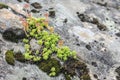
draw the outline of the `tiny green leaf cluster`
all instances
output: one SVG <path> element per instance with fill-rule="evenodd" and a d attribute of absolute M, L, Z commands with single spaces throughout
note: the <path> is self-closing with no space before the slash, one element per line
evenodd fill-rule
<path fill-rule="evenodd" d="M 75 51 L 71 51 L 69 47 L 65 46 L 62 47 L 57 50 L 57 57 L 60 58 L 60 59 L 65 61 L 70 57 L 76 58 L 76 52 Z"/>
<path fill-rule="evenodd" d="M 55 76 L 56 74 L 55 70 L 56 71 L 55 67 L 52 67 L 50 71 L 51 71 L 49 75 L 50 76 Z"/>

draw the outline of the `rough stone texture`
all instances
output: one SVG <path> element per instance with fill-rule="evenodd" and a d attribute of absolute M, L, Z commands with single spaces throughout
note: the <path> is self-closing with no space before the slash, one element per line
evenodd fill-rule
<path fill-rule="evenodd" d="M 40 50 L 41 46 L 37 44 L 37 40 L 33 39 L 31 39 L 30 42 L 31 49 L 34 51 L 35 50 Z"/>
<path fill-rule="evenodd" d="M 50 22 L 49 20 L 50 25 L 55 27 L 55 31 L 60 34 L 60 35 L 65 42 L 65 45 L 69 46 L 71 49 L 76 50 L 78 54 L 77 54 L 79 58 L 83 60 L 87 64 L 90 71 L 90 75 L 92 79 L 92 80 L 96 80 L 96 75 L 99 80 L 119 80 L 119 76 L 116 72 L 115 70 L 120 66 L 120 38 L 118 33 L 120 33 L 120 0 L 29 0 L 30 4 L 37 2 L 41 4 L 42 6 L 40 13 L 36 13 L 32 15 L 36 17 L 40 17 L 42 16 L 48 11 L 45 11 L 50 9 L 48 8 L 54 8 L 55 12 L 56 13 L 55 18 L 49 18 Z M 40 71 L 36 68 L 37 67 L 32 65 L 20 64 L 23 66 L 18 66 L 12 67 L 6 64 L 4 60 L 4 52 L 8 49 L 9 49 L 16 44 L 14 42 L 14 44 L 6 42 L 0 36 L 0 47 L 2 52 L 0 55 L 0 64 L 0 71 L 1 75 L 0 80 L 21 80 L 23 76 L 24 77 L 27 77 L 28 80 L 35 77 L 36 78 L 38 78 L 34 80 L 40 80 L 38 79 L 45 80 L 59 80 L 62 78 L 51 78 L 49 77 L 45 74 Z M 18 2 L 14 0 L 0 0 L 1 2 L 8 3 L 16 3 L 19 5 L 23 4 Z M 1 25 L 5 26 L 9 23 L 5 23 L 3 22 L 6 22 L 6 19 L 2 19 L 0 16 L 0 20 L 5 24 L 0 24 Z M 85 15 L 80 18 L 77 13 Z M 104 30 L 99 30 L 104 26 L 107 28 Z M 63 23 L 65 19 L 67 19 L 67 23 Z M 6 12 L 11 12 L 11 11 L 4 9 L 1 10 L 6 10 Z M 86 45 L 90 45 L 88 46 L 86 48 Z M 1 11 L 0 9 L 0 13 L 1 15 Z M 23 8 L 23 6 L 20 7 Z M 117 78 L 115 77 L 118 76 Z M 18 78 L 20 77 L 21 79 Z"/>

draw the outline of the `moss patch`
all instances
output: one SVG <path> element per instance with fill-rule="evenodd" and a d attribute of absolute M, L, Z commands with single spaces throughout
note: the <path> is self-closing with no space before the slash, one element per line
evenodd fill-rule
<path fill-rule="evenodd" d="M 81 76 L 81 80 L 91 80 L 90 76 L 87 74 L 85 74 Z"/>
<path fill-rule="evenodd" d="M 21 53 L 16 53 L 14 57 L 15 57 L 16 60 L 21 62 L 25 62 L 25 59 L 23 54 Z"/>
<path fill-rule="evenodd" d="M 66 74 L 64 74 L 65 80 L 71 80 L 70 75 Z"/>
<path fill-rule="evenodd" d="M 59 61 L 54 58 L 50 59 L 41 61 L 38 65 L 38 67 L 49 75 L 50 73 L 51 68 L 54 67 L 55 67 L 55 70 L 56 76 L 59 75 L 61 66 L 59 62 Z"/>
<path fill-rule="evenodd" d="M 15 63 L 14 54 L 12 50 L 8 50 L 5 54 L 5 58 L 7 63 L 11 65 L 14 65 Z"/>
<path fill-rule="evenodd" d="M 4 8 L 8 8 L 8 6 L 2 3 L 0 3 L 0 9 Z"/>
<path fill-rule="evenodd" d="M 80 76 L 81 79 L 84 80 L 91 80 L 89 74 L 88 76 L 88 72 L 89 72 L 85 63 L 81 62 L 78 60 L 71 58 L 70 58 L 64 63 L 63 68 L 63 73 L 66 72 L 68 72 L 66 73 L 70 75 L 71 76 L 77 75 Z"/>

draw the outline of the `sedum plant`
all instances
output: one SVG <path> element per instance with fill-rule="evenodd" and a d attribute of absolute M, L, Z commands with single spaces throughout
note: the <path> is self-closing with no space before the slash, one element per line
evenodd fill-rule
<path fill-rule="evenodd" d="M 52 27 L 48 27 L 48 25 L 46 25 L 45 20 L 45 18 L 36 18 L 30 17 L 32 18 L 28 18 L 27 20 L 29 27 L 30 28 L 26 31 L 28 35 L 31 35 L 26 38 L 28 39 L 23 39 L 23 41 L 25 44 L 24 46 L 26 51 L 25 54 L 25 58 L 28 60 L 32 59 L 34 61 L 41 60 L 39 59 L 40 57 L 45 60 L 46 60 L 51 57 L 53 53 L 55 53 L 59 59 L 64 60 L 62 61 L 66 61 L 69 57 L 73 57 L 76 58 L 76 52 L 74 51 L 72 51 L 68 48 L 70 47 L 64 46 L 58 47 L 59 39 L 60 41 L 60 36 L 57 34 L 53 32 L 53 28 Z M 40 53 L 38 49 L 34 54 L 29 53 L 30 49 L 30 45 L 28 44 L 29 42 L 29 38 L 34 38 L 36 39 L 38 44 L 41 46 L 43 46 L 42 50 L 41 51 Z M 37 58 L 35 57 L 38 56 Z"/>
<path fill-rule="evenodd" d="M 24 56 L 26 60 L 30 60 L 35 56 L 30 55 L 30 53 L 24 53 Z"/>
<path fill-rule="evenodd" d="M 61 46 L 63 45 L 63 41 L 61 40 L 59 35 L 55 33 L 54 34 L 54 29 L 53 27 L 49 27 L 47 23 L 45 22 L 45 18 L 35 18 L 31 17 L 26 20 L 28 25 L 28 29 L 26 30 L 27 38 L 23 39 L 25 51 L 24 56 L 25 60 L 30 61 L 37 62 L 42 61 L 46 61 L 50 60 L 53 56 L 60 59 L 61 61 L 65 61 L 70 57 L 76 58 L 76 52 L 71 50 L 70 49 L 70 48 L 66 46 Z M 38 50 L 31 51 L 31 47 L 29 43 L 29 40 L 33 39 L 33 38 L 37 40 L 37 44 L 41 46 L 42 47 Z M 52 67 L 52 65 L 50 70 L 49 68 L 50 72 L 49 70 L 50 73 L 48 75 L 53 77 L 54 76 L 58 75 L 58 71 L 57 67 Z"/>
<path fill-rule="evenodd" d="M 51 72 L 49 75 L 50 76 L 54 76 L 52 77 L 56 76 L 56 73 L 55 72 Z"/>
<path fill-rule="evenodd" d="M 55 76 L 56 75 L 56 71 L 55 67 L 52 67 L 50 71 L 51 71 L 49 74 L 49 76 Z"/>
<path fill-rule="evenodd" d="M 27 39 L 23 39 L 24 44 L 25 43 L 28 43 L 30 41 Z"/>
<path fill-rule="evenodd" d="M 60 59 L 65 61 L 70 57 L 76 58 L 76 52 L 74 51 L 72 51 L 68 48 L 70 47 L 64 46 L 60 48 L 58 48 L 57 53 L 57 57 L 60 58 Z"/>
<path fill-rule="evenodd" d="M 34 63 L 35 62 L 40 61 L 41 57 L 35 56 L 33 58 Z"/>

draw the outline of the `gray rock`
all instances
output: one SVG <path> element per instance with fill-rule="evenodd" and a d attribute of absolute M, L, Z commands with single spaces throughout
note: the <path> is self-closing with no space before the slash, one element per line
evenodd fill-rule
<path fill-rule="evenodd" d="M 33 39 L 30 40 L 30 45 L 32 50 L 40 50 L 41 47 L 42 46 L 38 45 L 37 40 Z"/>
<path fill-rule="evenodd" d="M 16 53 L 20 53 L 18 52 L 22 53 L 26 52 L 25 51 L 23 44 L 19 43 L 14 46 L 13 47 L 14 50 L 12 50 Z"/>

